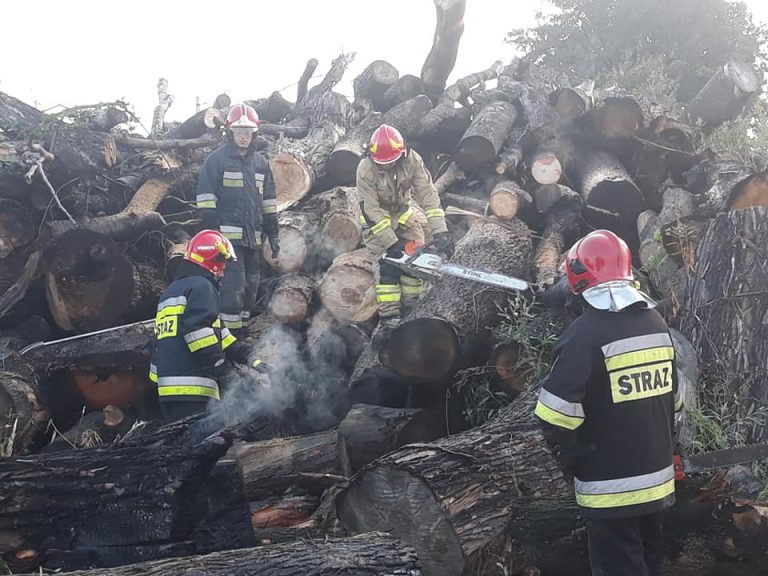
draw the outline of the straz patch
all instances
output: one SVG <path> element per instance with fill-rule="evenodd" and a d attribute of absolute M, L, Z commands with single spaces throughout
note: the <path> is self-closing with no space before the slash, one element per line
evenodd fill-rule
<path fill-rule="evenodd" d="M 611 385 L 612 402 L 617 403 L 659 396 L 673 392 L 673 368 L 674 350 L 669 334 L 655 334 L 624 339 L 604 346 L 603 351 Z"/>
<path fill-rule="evenodd" d="M 178 316 L 165 316 L 165 317 L 157 319 L 155 323 L 155 333 L 156 339 L 160 340 L 164 338 L 173 337 L 177 336 L 178 326 Z"/>

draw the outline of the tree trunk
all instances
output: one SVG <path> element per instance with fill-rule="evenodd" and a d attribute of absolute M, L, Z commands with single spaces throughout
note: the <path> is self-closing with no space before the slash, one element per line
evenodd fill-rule
<path fill-rule="evenodd" d="M 497 321 L 497 305 L 506 298 L 503 293 L 470 281 L 445 276 L 429 290 L 395 330 L 382 349 L 381 355 L 383 364 L 405 376 L 428 381 L 440 382 L 452 376 L 460 366 L 475 361 L 486 349 L 488 327 Z M 527 276 L 532 247 L 529 230 L 522 222 L 515 222 L 518 231 L 487 221 L 477 221 L 457 244 L 453 261 L 475 269 L 521 277 Z"/>
<path fill-rule="evenodd" d="M 2 359 L 3 370 L 0 374 L 0 456 L 5 457 L 25 453 L 30 445 L 45 429 L 49 421 L 49 414 L 47 408 L 41 405 L 38 399 L 38 382 L 31 366 L 18 355 L 4 353 Z"/>
<path fill-rule="evenodd" d="M 418 134 L 421 121 L 432 109 L 432 102 L 426 95 L 418 95 L 413 98 L 398 104 L 387 111 L 384 115 L 384 123 L 392 126 L 399 130 L 406 139 L 414 137 Z"/>
<path fill-rule="evenodd" d="M 693 268 L 696 250 L 706 218 L 698 215 L 698 198 L 683 188 L 668 187 L 663 194 L 663 205 L 658 217 L 658 225 L 662 244 L 667 254 L 678 264 L 685 264 Z"/>
<path fill-rule="evenodd" d="M 343 323 L 364 322 L 373 318 L 377 311 L 374 289 L 374 257 L 368 249 L 364 248 L 356 251 L 338 256 L 326 273 L 319 287 L 320 298 L 323 304 L 336 319 Z"/>
<path fill-rule="evenodd" d="M 303 101 L 307 94 L 308 90 L 308 84 L 319 64 L 318 60 L 314 58 L 310 58 L 307 62 L 300 78 L 297 84 L 297 95 L 296 102 L 297 104 Z"/>
<path fill-rule="evenodd" d="M 283 274 L 291 273 L 314 266 L 315 245 L 317 240 L 318 228 L 318 218 L 316 214 L 305 212 L 285 212 L 279 215 L 279 235 L 281 250 L 277 259 L 272 258 L 272 251 L 267 241 L 262 246 L 262 255 L 265 262 L 273 269 Z"/>
<path fill-rule="evenodd" d="M 2 131 L 12 138 L 21 135 L 24 131 L 37 126 L 43 120 L 43 113 L 40 111 L 13 97 L 0 91 L 0 131 Z"/>
<path fill-rule="evenodd" d="M 358 358 L 348 384 L 350 402 L 397 408 L 402 408 L 406 406 L 409 389 L 408 383 L 402 376 L 383 366 L 379 358 L 379 348 L 370 343 L 363 351 Z M 374 330 L 372 338 L 377 334 Z"/>
<path fill-rule="evenodd" d="M 270 96 L 251 103 L 258 115 L 260 120 L 263 122 L 278 124 L 292 111 L 293 105 L 284 98 L 280 92 L 274 91 Z"/>
<path fill-rule="evenodd" d="M 323 261 L 329 263 L 338 255 L 354 251 L 361 243 L 360 205 L 355 188 L 338 187 L 328 191 L 314 196 L 304 203 L 300 210 L 320 216 L 319 235 L 316 240 L 318 255 Z"/>
<path fill-rule="evenodd" d="M 0 460 L 0 474 L 5 478 L 4 498 L 0 498 L 0 531 L 3 535 L 2 550 L 6 561 L 16 572 L 37 567 L 72 569 L 88 566 L 112 566 L 174 554 L 195 552 L 194 542 L 185 545 L 193 536 L 197 510 L 186 508 L 205 486 L 215 463 L 227 450 L 229 442 L 219 435 L 185 446 L 117 446 L 30 456 L 20 459 Z"/>
<path fill-rule="evenodd" d="M 389 408 L 364 404 L 356 404 L 351 408 L 338 428 L 339 435 L 345 440 L 352 469 L 357 471 L 385 454 L 394 450 L 405 444 L 434 441 L 448 434 L 445 420 L 434 411 L 415 409 Z"/>
<path fill-rule="evenodd" d="M 314 278 L 300 274 L 291 274 L 281 278 L 273 292 L 269 308 L 270 312 L 279 322 L 293 324 L 304 321 L 309 314 L 316 283 Z"/>
<path fill-rule="evenodd" d="M 472 172 L 494 160 L 497 156 L 503 145 L 517 118 L 517 110 L 512 103 L 501 101 L 496 101 L 482 108 L 475 116 L 473 121 L 458 146 L 454 157 L 458 165 L 467 172 Z"/>
<path fill-rule="evenodd" d="M 591 111 L 593 103 L 593 97 L 594 81 L 587 81 L 575 87 L 569 87 L 559 88 L 549 94 L 549 101 L 562 120 L 566 122 L 572 121 L 583 116 Z"/>
<path fill-rule="evenodd" d="M 307 195 L 317 181 L 326 175 L 326 162 L 337 144 L 345 134 L 346 128 L 345 120 L 348 103 L 344 97 L 330 91 L 319 98 L 312 110 L 311 129 L 307 136 L 300 140 L 279 142 L 278 153 L 270 160 L 277 190 L 278 210 L 282 211 L 290 207 Z"/>
<path fill-rule="evenodd" d="M 172 139 L 193 139 L 198 138 L 214 130 L 219 126 L 223 126 L 226 118 L 223 112 L 215 108 L 206 108 L 196 113 L 177 127 L 169 131 L 167 138 Z"/>
<path fill-rule="evenodd" d="M 494 169 L 498 176 L 503 176 L 507 175 L 511 178 L 515 178 L 518 168 L 523 162 L 523 157 L 522 140 L 525 134 L 525 128 L 513 128 L 499 154 Z"/>
<path fill-rule="evenodd" d="M 387 62 L 382 60 L 375 60 L 369 64 L 353 82 L 354 100 L 366 99 L 370 100 L 376 110 L 383 111 L 386 106 L 387 101 L 385 95 L 386 91 L 398 81 L 399 75 L 398 71 L 394 66 Z"/>
<path fill-rule="evenodd" d="M 164 560 L 105 570 L 93 570 L 71 573 L 71 576 L 177 576 L 199 573 L 202 565 L 206 576 L 251 576 L 255 574 L 267 574 L 277 576 L 325 576 L 329 574 L 336 576 L 421 576 L 420 563 L 413 549 L 384 533 L 369 533 L 352 538 L 323 541 L 304 539 L 300 541 L 263 547 L 213 553 L 206 556 Z"/>
<path fill-rule="evenodd" d="M 421 76 L 427 92 L 431 97 L 436 98 L 442 92 L 455 64 L 460 40 L 464 30 L 464 14 L 467 0 L 435 0 L 436 16 L 436 25 L 432 47 L 422 67 Z"/>
<path fill-rule="evenodd" d="M 507 221 L 520 216 L 523 210 L 532 203 L 532 199 L 529 193 L 524 191 L 514 182 L 510 180 L 502 180 L 495 185 L 490 195 L 488 203 L 491 213 L 501 220 Z"/>
<path fill-rule="evenodd" d="M 668 299 L 675 298 L 678 307 L 683 297 L 684 277 L 680 275 L 681 270 L 677 262 L 668 253 L 662 242 L 661 228 L 658 215 L 652 211 L 645 211 L 638 216 L 637 226 L 640 243 L 638 257 L 643 269 L 649 276 L 651 283 L 661 297 Z"/>
<path fill-rule="evenodd" d="M 327 308 L 321 308 L 312 319 L 306 335 L 307 341 L 307 348 L 313 361 L 320 360 L 320 361 L 340 363 L 347 372 L 351 373 L 357 361 L 370 341 L 369 334 L 362 328 L 355 324 L 342 323 L 336 320 Z M 340 351 L 342 345 L 344 350 Z"/>
<path fill-rule="evenodd" d="M 385 112 L 396 105 L 426 93 L 426 88 L 421 78 L 411 75 L 403 75 L 385 91 L 383 98 L 383 107 L 380 109 Z"/>
<path fill-rule="evenodd" d="M 118 319 L 129 307 L 134 288 L 132 267 L 120 249 L 107 236 L 88 230 L 70 230 L 45 247 L 43 254 L 46 294 L 50 310 L 58 326 L 64 330 L 85 332 L 105 328 L 116 323 Z"/>
<path fill-rule="evenodd" d="M 0 261 L 16 250 L 23 248 L 29 244 L 34 240 L 36 231 L 31 219 L 29 212 L 24 206 L 13 200 L 0 198 Z"/>
<path fill-rule="evenodd" d="M 547 287 L 553 284 L 558 276 L 563 252 L 568 248 L 567 241 L 574 236 L 581 218 L 582 199 L 577 193 L 569 189 L 562 187 L 567 192 L 546 212 L 544 227 L 533 258 L 534 280 L 541 287 Z"/>
<path fill-rule="evenodd" d="M 370 140 L 372 133 L 384 122 L 382 113 L 372 112 L 365 117 L 360 123 L 347 133 L 335 146 L 327 162 L 327 173 L 330 180 L 339 186 L 354 186 L 356 182 L 356 174 L 357 168 Z"/>
<path fill-rule="evenodd" d="M 111 444 L 130 429 L 136 420 L 127 416 L 119 407 L 109 405 L 102 409 L 90 412 L 82 416 L 74 426 L 70 428 L 60 436 L 56 436 L 52 442 L 43 451 L 57 451 L 75 448 L 90 448 L 96 446 Z"/>
<path fill-rule="evenodd" d="M 434 185 L 440 197 L 456 183 L 464 180 L 466 177 L 465 173 L 459 167 L 455 162 L 451 162 L 447 169 L 435 180 Z"/>
<path fill-rule="evenodd" d="M 744 109 L 745 105 L 760 89 L 761 81 L 757 73 L 750 64 L 731 61 L 720 68 L 691 101 L 688 107 L 689 116 L 711 131 L 724 122 L 738 117 Z"/>
<path fill-rule="evenodd" d="M 698 352 L 704 373 L 712 375 L 714 379 L 722 378 L 734 393 L 768 403 L 768 369 L 765 360 L 768 356 L 768 325 L 764 320 L 764 313 L 768 305 L 768 278 L 763 270 L 766 259 L 765 247 L 768 242 L 768 208 L 756 207 L 718 215 L 705 229 L 698 248 L 696 267 L 688 284 L 680 331 L 690 338 Z"/>
<path fill-rule="evenodd" d="M 744 208 L 752 206 L 768 206 L 768 172 L 755 173 L 752 169 L 739 161 L 727 158 L 714 158 L 704 160 L 688 173 L 688 188 L 693 192 L 701 196 L 699 203 L 699 210 L 702 217 L 713 217 L 719 212 Z"/>
<path fill-rule="evenodd" d="M 452 205 L 453 206 L 482 216 L 485 215 L 489 208 L 489 204 L 487 202 L 470 197 L 457 194 L 447 193 L 443 193 L 442 198 L 446 206 L 446 214 L 449 215 L 448 211 Z"/>
<path fill-rule="evenodd" d="M 158 105 L 154 108 L 152 124 L 150 132 L 151 136 L 158 136 L 165 132 L 165 123 L 164 121 L 165 115 L 172 104 L 174 99 L 173 95 L 168 94 L 168 81 L 162 77 L 158 79 L 157 89 L 158 95 Z"/>
<path fill-rule="evenodd" d="M 634 136 L 642 130 L 645 124 L 643 110 L 641 106 L 635 98 L 624 95 L 606 96 L 590 115 L 590 126 L 593 132 L 603 138 L 613 140 Z"/>
<path fill-rule="evenodd" d="M 319 497 L 327 488 L 352 474 L 344 440 L 335 430 L 305 436 L 300 436 L 234 445 L 228 452 L 228 457 L 237 460 L 242 467 L 248 499 L 257 500 L 271 496 L 280 495 L 293 486 L 298 486 Z"/>

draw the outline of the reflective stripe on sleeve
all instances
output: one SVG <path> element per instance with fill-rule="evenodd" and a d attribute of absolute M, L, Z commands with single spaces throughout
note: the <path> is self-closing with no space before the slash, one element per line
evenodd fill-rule
<path fill-rule="evenodd" d="M 243 320 L 240 314 L 229 314 L 221 313 L 220 316 L 222 322 L 224 326 L 230 330 L 243 328 Z"/>
<path fill-rule="evenodd" d="M 184 337 L 190 351 L 194 352 L 201 349 L 218 344 L 219 340 L 214 331 L 213 328 L 206 327 L 184 335 Z"/>
<path fill-rule="evenodd" d="M 157 319 L 170 315 L 180 315 L 184 313 L 187 303 L 187 298 L 184 296 L 175 297 L 169 298 L 160 302 L 157 308 Z"/>
<path fill-rule="evenodd" d="M 236 341 L 236 338 L 233 336 L 228 328 L 224 327 L 221 331 L 222 345 L 222 349 L 225 350 L 232 344 Z"/>
<path fill-rule="evenodd" d="M 158 381 L 157 369 L 155 364 L 150 364 L 149 377 L 150 381 L 157 383 Z"/>
<path fill-rule="evenodd" d="M 549 424 L 570 430 L 574 430 L 583 424 L 584 418 L 569 416 L 560 413 L 550 408 L 539 401 L 536 406 L 535 411 L 535 415 Z"/>
<path fill-rule="evenodd" d="M 233 239 L 237 240 L 243 238 L 243 229 L 242 227 L 226 225 L 221 225 L 220 228 L 221 233 L 228 239 Z"/>
<path fill-rule="evenodd" d="M 583 507 L 592 508 L 610 508 L 642 504 L 659 500 L 674 493 L 674 466 L 670 465 L 658 471 L 647 474 L 624 478 L 596 481 L 582 481 L 574 478 L 574 484 L 577 503 Z"/>
<path fill-rule="evenodd" d="M 267 199 L 263 201 L 263 205 L 262 203 L 263 208 L 262 210 L 264 214 L 273 214 L 277 213 L 277 199 Z"/>
<path fill-rule="evenodd" d="M 399 216 L 398 221 L 401 224 L 405 224 L 414 212 L 413 208 L 408 208 L 404 213 Z"/>
<path fill-rule="evenodd" d="M 391 227 L 391 218 L 386 217 L 380 221 L 371 228 L 371 232 L 374 234 L 378 234 Z"/>
<path fill-rule="evenodd" d="M 670 336 L 665 333 L 658 333 L 628 338 L 616 341 L 603 346 L 602 350 L 605 357 L 608 358 L 629 352 L 633 352 L 645 349 L 661 347 L 672 347 L 672 342 Z"/>
<path fill-rule="evenodd" d="M 399 284 L 395 285 L 379 284 L 375 286 L 376 301 L 380 303 L 387 302 L 401 302 L 401 288 Z"/>
<path fill-rule="evenodd" d="M 204 208 L 211 208 L 215 209 L 217 206 L 217 198 L 215 194 L 200 194 L 196 196 L 196 200 L 197 208 L 201 209 Z"/>
<path fill-rule="evenodd" d="M 425 211 L 425 214 L 428 219 L 440 218 L 444 218 L 445 216 L 444 210 L 440 208 L 434 208 Z"/>

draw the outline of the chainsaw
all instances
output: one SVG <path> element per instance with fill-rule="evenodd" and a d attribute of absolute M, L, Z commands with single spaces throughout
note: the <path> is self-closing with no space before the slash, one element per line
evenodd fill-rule
<path fill-rule="evenodd" d="M 469 280 L 485 285 L 512 291 L 525 291 L 531 288 L 530 284 L 526 281 L 518 278 L 471 268 L 453 262 L 444 262 L 442 256 L 426 251 L 434 245 L 433 241 L 422 246 L 420 242 L 410 241 L 405 246 L 402 256 L 398 258 L 384 257 L 383 261 L 395 267 L 411 276 L 425 280 L 437 280 L 445 276 L 449 276 Z"/>
<path fill-rule="evenodd" d="M 674 454 L 673 458 L 676 482 L 684 479 L 686 475 L 696 474 L 753 462 L 768 458 L 768 444 L 755 444 L 746 446 L 726 449 L 704 453 L 692 456 L 686 456 L 679 454 Z"/>

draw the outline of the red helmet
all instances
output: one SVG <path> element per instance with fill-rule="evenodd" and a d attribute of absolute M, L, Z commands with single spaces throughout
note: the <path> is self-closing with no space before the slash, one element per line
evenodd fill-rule
<path fill-rule="evenodd" d="M 218 231 L 212 230 L 203 230 L 197 234 L 189 241 L 184 258 L 189 261 L 195 263 L 219 278 L 223 276 L 226 263 L 229 260 L 236 260 L 234 249 L 230 241 Z"/>
<path fill-rule="evenodd" d="M 391 164 L 400 158 L 406 151 L 404 138 L 398 130 L 383 123 L 380 127 L 375 130 L 371 137 L 368 150 L 373 161 L 381 165 Z"/>
<path fill-rule="evenodd" d="M 596 230 L 579 240 L 569 251 L 566 258 L 566 270 L 569 283 L 572 290 L 575 294 L 580 294 L 592 287 L 606 282 L 617 281 L 634 281 L 632 270 L 632 255 L 626 243 L 614 233 L 607 230 Z"/>
<path fill-rule="evenodd" d="M 240 103 L 232 107 L 227 115 L 226 126 L 228 129 L 237 128 L 251 128 L 255 133 L 258 129 L 260 122 L 257 112 L 250 106 L 244 103 Z"/>

